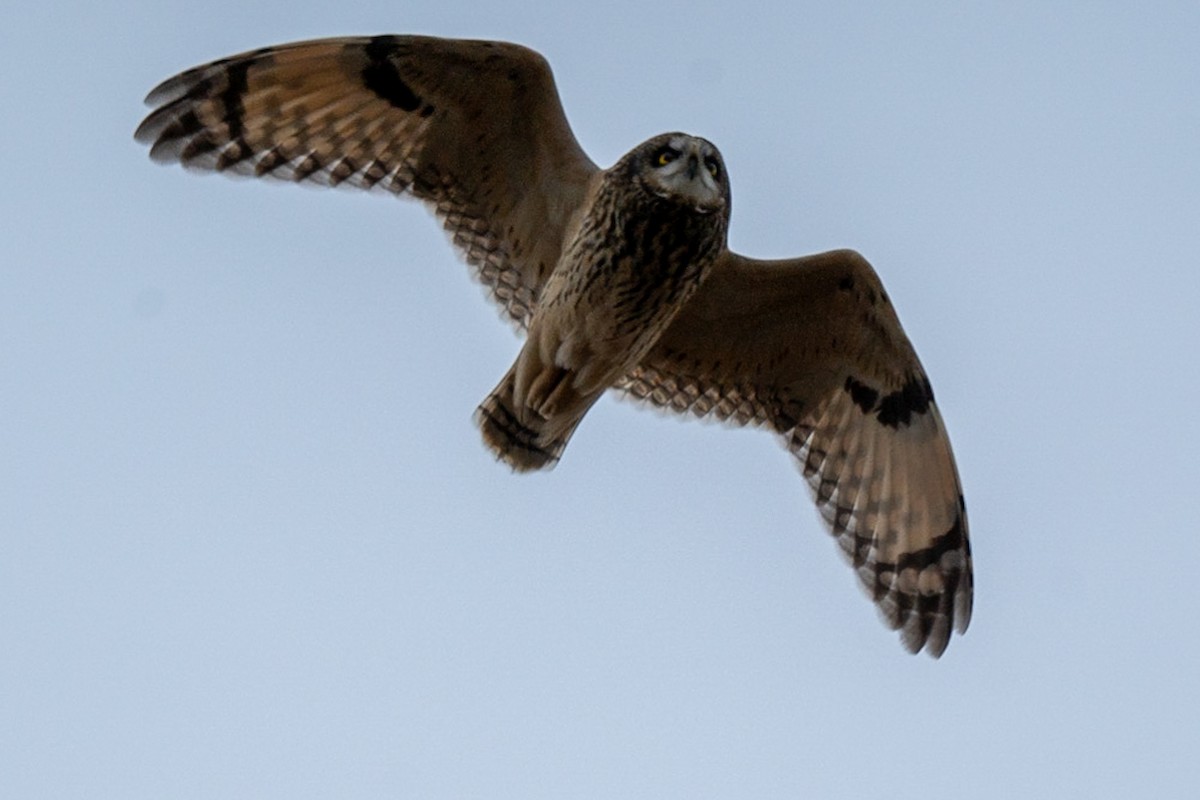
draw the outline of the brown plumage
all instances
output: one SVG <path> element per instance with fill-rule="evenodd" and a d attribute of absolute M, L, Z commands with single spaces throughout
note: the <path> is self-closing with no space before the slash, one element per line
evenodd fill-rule
<path fill-rule="evenodd" d="M 796 456 L 823 516 L 866 589 L 909 650 L 941 655 L 953 630 L 965 631 L 971 617 L 973 586 L 965 507 L 950 445 L 927 378 L 872 267 L 852 250 L 771 262 L 748 259 L 726 249 L 730 191 L 719 154 L 709 142 L 682 134 L 664 134 L 638 146 L 607 171 L 598 169 L 580 149 L 566 121 L 548 65 L 539 55 L 518 45 L 409 36 L 315 40 L 254 51 L 183 72 L 152 91 L 147 101 L 157 106 L 135 133 L 157 159 L 202 169 L 411 194 L 430 205 L 491 295 L 528 338 L 516 362 L 476 414 L 487 444 L 516 470 L 552 466 L 588 409 L 609 387 L 665 409 L 773 429 Z"/>
<path fill-rule="evenodd" d="M 512 369 L 480 407 L 477 416 L 486 442 L 510 465 L 521 471 L 546 467 L 558 459 L 577 424 L 598 397 L 637 365 L 699 286 L 724 248 L 729 215 L 729 193 L 720 156 L 710 143 L 679 133 L 658 136 L 638 146 L 610 169 L 597 174 L 577 225 L 569 235 L 561 258 L 542 289 L 525 344 Z M 686 181 L 689 168 L 698 182 L 701 168 L 713 184 L 705 205 L 664 185 L 662 173 L 669 172 Z"/>

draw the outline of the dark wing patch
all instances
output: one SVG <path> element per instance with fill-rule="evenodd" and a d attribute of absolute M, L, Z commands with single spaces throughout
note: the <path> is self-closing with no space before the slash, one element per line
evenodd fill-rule
<path fill-rule="evenodd" d="M 874 409 L 879 396 L 877 391 L 862 383 L 852 377 L 847 377 L 845 385 L 845 389 L 850 395 L 854 403 L 865 413 L 869 413 Z"/>
<path fill-rule="evenodd" d="M 881 424 L 894 428 L 910 425 L 914 417 L 927 413 L 933 402 L 932 386 L 924 375 L 914 375 L 900 388 L 883 397 L 877 410 L 877 419 Z"/>
<path fill-rule="evenodd" d="M 390 57 L 395 47 L 395 37 L 379 36 L 371 39 L 364 49 L 367 61 L 361 72 L 361 78 L 365 87 L 400 110 L 408 112 L 417 111 L 422 105 L 422 101 L 403 79 Z M 429 106 L 431 112 L 433 107 Z"/>

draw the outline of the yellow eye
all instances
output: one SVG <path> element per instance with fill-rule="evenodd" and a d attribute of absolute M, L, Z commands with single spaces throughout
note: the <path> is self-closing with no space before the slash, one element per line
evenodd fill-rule
<path fill-rule="evenodd" d="M 670 148 L 665 148 L 659 152 L 655 159 L 656 166 L 664 166 L 675 160 L 678 156 L 677 152 Z"/>
<path fill-rule="evenodd" d="M 705 165 L 709 173 L 714 179 L 718 178 L 720 170 L 716 160 L 711 158 L 705 160 Z"/>

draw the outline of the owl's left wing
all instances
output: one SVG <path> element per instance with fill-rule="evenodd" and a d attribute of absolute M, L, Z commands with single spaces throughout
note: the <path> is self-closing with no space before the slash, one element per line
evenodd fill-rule
<path fill-rule="evenodd" d="M 582 202 L 595 167 L 580 148 L 566 120 L 548 63 L 538 53 L 515 44 L 415 36 L 378 36 L 323 39 L 269 47 L 237 55 L 183 72 L 153 89 L 146 100 L 156 107 L 135 131 L 136 139 L 151 146 L 152 158 L 206 170 L 411 194 L 431 206 L 493 297 L 518 325 L 526 325 L 540 288 L 557 261 L 569 218 Z"/>
<path fill-rule="evenodd" d="M 744 424 L 769 426 L 781 434 L 800 464 L 823 517 L 889 626 L 900 631 L 905 647 L 937 657 L 944 651 L 952 631 L 965 632 L 972 614 L 973 580 L 966 511 L 950 443 L 927 379 L 874 270 L 859 254 L 844 250 L 777 262 L 751 260 L 727 251 L 645 360 L 617 386 L 637 398 L 667 409 Z"/>

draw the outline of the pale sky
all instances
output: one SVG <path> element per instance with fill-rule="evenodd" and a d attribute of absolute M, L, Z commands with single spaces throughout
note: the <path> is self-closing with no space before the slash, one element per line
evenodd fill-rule
<path fill-rule="evenodd" d="M 11 9 L 0 31 L 0 143 L 7 158 L 0 221 L 0 797 L 359 798 L 1193 797 L 1200 736 L 1200 623 L 1192 570 L 1200 560 L 1200 363 L 1200 45 L 1200 5 L 1183 3 L 770 4 L 601 2 L 587 8 L 529 3 L 47 3 Z M 909 656 L 882 625 L 815 514 L 798 470 L 769 434 L 677 420 L 606 397 L 588 416 L 555 472 L 515 477 L 484 450 L 470 416 L 520 348 L 423 207 L 388 197 L 199 176 L 152 164 L 132 138 L 149 88 L 184 68 L 254 47 L 323 35 L 413 33 L 519 41 L 546 54 L 579 142 L 603 166 L 654 133 L 680 129 L 704 136 L 722 148 L 733 189 L 732 247 L 765 258 L 853 246 L 875 264 L 930 375 L 958 457 L 970 518 L 977 579 L 974 622 L 939 661 Z"/>

